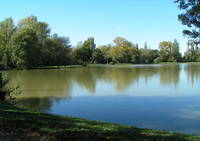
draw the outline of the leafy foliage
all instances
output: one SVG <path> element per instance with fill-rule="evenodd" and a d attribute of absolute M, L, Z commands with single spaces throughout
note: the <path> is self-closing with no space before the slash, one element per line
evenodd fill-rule
<path fill-rule="evenodd" d="M 181 55 L 179 51 L 179 44 L 175 38 L 174 42 L 168 41 L 166 41 L 160 42 L 159 46 L 160 52 L 160 60 L 163 62 L 177 62 L 181 61 Z"/>
<path fill-rule="evenodd" d="M 94 43 L 94 39 L 95 38 L 91 37 L 87 39 L 82 45 L 77 48 L 76 53 L 76 58 L 82 62 L 84 62 L 91 63 L 92 61 L 92 57 L 96 47 L 96 44 Z"/>
<path fill-rule="evenodd" d="M 31 16 L 21 20 L 16 26 L 15 26 L 11 17 L 0 23 L 0 69 L 19 68 L 21 69 L 26 68 L 39 67 L 48 65 L 52 66 L 53 65 L 67 65 L 71 63 L 70 57 L 71 53 L 70 47 L 71 47 L 70 43 L 69 38 L 65 37 L 60 37 L 55 34 L 50 37 L 50 29 L 47 23 L 38 21 L 37 17 Z"/>
<path fill-rule="evenodd" d="M 121 37 L 117 37 L 114 41 L 115 45 L 110 49 L 109 54 L 112 59 L 113 62 L 118 63 L 138 63 L 139 52 L 135 45 L 127 40 Z"/>
<path fill-rule="evenodd" d="M 12 19 L 13 18 L 8 18 L 6 19 L 2 22 L 0 22 L 0 68 L 9 69 L 11 65 L 12 67 L 12 62 L 10 57 L 11 55 L 11 39 L 13 35 L 14 34 L 16 29 L 14 25 L 14 23 Z"/>
<path fill-rule="evenodd" d="M 200 62 L 200 49 L 199 48 L 193 40 L 190 40 L 188 43 L 188 48 L 184 55 L 184 61 L 193 62 Z"/>
<path fill-rule="evenodd" d="M 13 104 L 15 103 L 15 99 L 18 94 L 20 94 L 20 90 L 19 87 L 12 88 L 11 89 L 8 85 L 9 80 L 3 77 L 1 72 L 0 74 L 0 101 L 8 101 L 8 102 Z"/>
<path fill-rule="evenodd" d="M 30 16 L 22 19 L 16 26 L 11 18 L 6 19 L 0 23 L 0 69 L 10 69 L 15 68 L 19 69 L 30 68 L 39 68 L 49 66 L 55 66 L 78 65 L 84 65 L 94 63 L 108 64 L 109 63 L 113 64 L 120 63 L 149 63 L 170 62 L 193 61 L 200 61 L 200 52 L 195 41 L 191 39 L 188 50 L 183 58 L 179 50 L 179 44 L 177 40 L 174 40 L 174 42 L 168 41 L 164 41 L 159 44 L 159 50 L 150 49 L 146 42 L 143 48 L 140 48 L 138 44 L 133 43 L 122 37 L 115 38 L 112 44 L 100 46 L 96 47 L 95 40 L 93 37 L 90 37 L 83 42 L 79 42 L 77 46 L 73 48 L 70 43 L 70 39 L 67 37 L 60 36 L 56 34 L 51 35 L 51 31 L 48 24 L 45 22 L 40 21 L 34 16 Z"/>
<path fill-rule="evenodd" d="M 185 35 L 195 40 L 195 43 L 198 44 L 200 43 L 200 1 L 198 0 L 175 0 L 175 3 L 178 3 L 178 7 L 185 12 L 183 12 L 183 13 L 178 16 L 179 22 L 180 20 L 182 24 L 187 26 L 187 27 L 191 29 L 189 31 L 188 29 L 183 31 L 184 35 Z"/>

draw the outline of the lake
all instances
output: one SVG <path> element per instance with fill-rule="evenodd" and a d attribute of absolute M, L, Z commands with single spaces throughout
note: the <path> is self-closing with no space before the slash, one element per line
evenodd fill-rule
<path fill-rule="evenodd" d="M 22 94 L 17 97 L 18 107 L 26 108 L 31 110 L 63 115 L 83 118 L 93 120 L 98 120 L 135 126 L 144 128 L 161 129 L 185 133 L 200 135 L 200 65 L 196 64 L 164 64 L 162 65 L 134 65 L 119 67 L 107 66 L 76 68 L 61 70 L 19 70 L 5 71 L 4 75 L 8 76 L 10 80 L 10 86 L 21 86 Z"/>

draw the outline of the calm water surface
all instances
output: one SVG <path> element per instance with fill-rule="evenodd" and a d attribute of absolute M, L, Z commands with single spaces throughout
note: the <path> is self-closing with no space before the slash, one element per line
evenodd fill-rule
<path fill-rule="evenodd" d="M 34 70 L 12 71 L 3 72 L 10 78 L 10 85 L 19 85 L 22 90 L 22 94 L 18 98 L 18 106 L 32 110 L 38 111 L 42 111 L 55 114 L 79 117 L 94 120 L 99 120 L 130 125 L 147 128 L 160 129 L 193 134 L 200 135 L 200 65 L 190 64 L 178 64 L 176 65 L 136 65 L 125 67 L 105 67 L 83 68 L 79 68 L 63 70 Z"/>

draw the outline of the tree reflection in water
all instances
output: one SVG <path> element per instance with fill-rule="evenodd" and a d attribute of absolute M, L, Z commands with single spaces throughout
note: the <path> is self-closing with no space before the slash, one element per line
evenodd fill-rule
<path fill-rule="evenodd" d="M 178 86 L 180 79 L 180 73 L 183 69 L 188 78 L 188 83 L 194 84 L 195 82 L 200 80 L 200 66 L 198 65 L 174 64 L 176 65 L 136 65 L 125 67 L 101 67 L 81 68 L 61 70 L 23 70 L 21 71 L 17 70 L 4 72 L 5 75 L 9 76 L 10 80 L 10 85 L 19 85 L 22 90 L 22 94 L 18 98 L 18 102 L 21 107 L 28 107 L 29 109 L 36 110 L 49 111 L 53 100 L 59 100 L 63 98 L 69 98 L 73 97 L 72 89 L 78 88 L 76 92 L 83 96 L 84 95 L 79 87 L 86 89 L 91 96 L 95 96 L 97 88 L 97 83 L 102 82 L 107 83 L 113 85 L 116 92 L 123 94 L 125 94 L 126 90 L 131 86 L 140 85 L 145 88 L 145 85 L 149 85 L 149 79 L 158 79 L 160 82 L 160 86 L 168 86 L 168 85 L 176 87 Z M 144 80 L 142 83 L 139 81 Z"/>

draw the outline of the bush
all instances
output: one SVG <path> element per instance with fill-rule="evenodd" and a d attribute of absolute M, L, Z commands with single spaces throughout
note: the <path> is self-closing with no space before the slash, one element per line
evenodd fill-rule
<path fill-rule="evenodd" d="M 113 61 L 108 64 L 113 65 L 117 64 L 117 62 L 113 60 Z"/>
<path fill-rule="evenodd" d="M 1 73 L 0 74 L 0 99 L 1 101 L 5 101 L 6 94 L 7 92 L 6 93 L 6 88 L 5 88 L 8 82 L 8 80 L 3 79 L 3 77 Z"/>
<path fill-rule="evenodd" d="M 177 60 L 173 57 L 169 57 L 168 60 L 168 62 L 177 62 Z"/>
<path fill-rule="evenodd" d="M 15 104 L 15 100 L 17 95 L 21 93 L 19 89 L 19 87 L 12 88 L 8 87 L 8 84 L 9 80 L 5 78 L 4 79 L 2 73 L 0 73 L 0 101 L 6 101 L 12 104 Z"/>
<path fill-rule="evenodd" d="M 160 63 L 161 62 L 161 58 L 159 57 L 156 58 L 156 60 L 155 58 L 153 62 L 156 63 Z"/>

